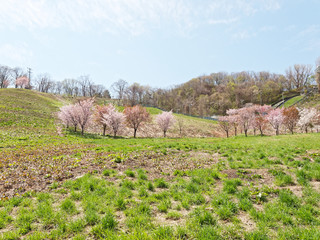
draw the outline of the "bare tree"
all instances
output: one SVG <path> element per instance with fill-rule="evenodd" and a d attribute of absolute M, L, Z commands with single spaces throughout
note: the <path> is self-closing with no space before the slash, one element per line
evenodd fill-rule
<path fill-rule="evenodd" d="M 105 87 L 102 85 L 90 85 L 89 90 L 89 94 L 91 97 L 95 96 L 99 97 L 103 97 L 103 94 L 105 90 Z"/>
<path fill-rule="evenodd" d="M 53 87 L 52 90 L 54 94 L 56 94 L 60 95 L 62 93 L 63 89 L 63 83 L 60 81 L 56 81 L 58 82 L 55 82 Z"/>
<path fill-rule="evenodd" d="M 93 97 L 95 92 L 94 89 L 94 84 L 91 80 L 89 76 L 90 75 L 84 75 L 79 77 L 78 81 L 80 88 L 80 89 L 82 96 L 86 97 L 87 96 Z"/>
<path fill-rule="evenodd" d="M 143 86 L 137 83 L 134 83 L 128 87 L 127 88 L 125 92 L 125 94 L 124 98 L 127 104 L 131 106 L 134 106 L 142 102 L 139 101 L 143 98 L 143 91 L 144 93 Z"/>
<path fill-rule="evenodd" d="M 184 121 L 182 117 L 178 117 L 180 118 L 177 118 L 177 120 L 179 131 L 180 137 L 184 136 L 182 135 L 184 126 L 185 125 Z"/>
<path fill-rule="evenodd" d="M 51 88 L 53 88 L 54 84 L 54 82 L 53 82 L 48 74 L 41 74 L 43 75 L 39 75 L 36 80 L 36 87 L 38 91 L 48 93 Z"/>
<path fill-rule="evenodd" d="M 288 79 L 295 88 L 301 88 L 305 86 L 306 86 L 312 73 L 312 67 L 311 65 L 297 64 L 296 64 L 292 67 L 294 68 L 290 67 L 286 70 L 286 75 Z"/>
<path fill-rule="evenodd" d="M 63 79 L 62 86 L 64 94 L 71 96 L 78 96 L 79 88 L 78 81 L 74 79 L 65 79 L 64 81 Z"/>
<path fill-rule="evenodd" d="M 7 66 L 4 66 L 0 65 L 0 88 L 6 88 L 10 85 L 12 74 L 11 68 Z"/>
<path fill-rule="evenodd" d="M 126 87 L 127 89 L 128 84 L 125 80 L 119 79 L 118 81 L 113 83 L 111 87 L 111 88 L 116 94 L 116 99 L 117 97 L 119 101 L 119 105 L 120 103 L 123 99 L 125 91 Z"/>
<path fill-rule="evenodd" d="M 102 96 L 104 98 L 111 99 L 111 96 L 109 90 L 108 91 L 107 89 L 103 91 Z"/>

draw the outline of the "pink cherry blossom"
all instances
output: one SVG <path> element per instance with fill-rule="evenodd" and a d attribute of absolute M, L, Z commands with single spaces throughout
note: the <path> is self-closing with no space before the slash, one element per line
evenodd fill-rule
<path fill-rule="evenodd" d="M 276 131 L 276 135 L 279 135 L 279 129 L 282 124 L 284 120 L 284 116 L 281 109 L 279 108 L 271 110 L 267 116 L 267 119 L 272 126 Z"/>
<path fill-rule="evenodd" d="M 134 132 L 134 138 L 136 137 L 136 133 L 140 125 L 151 120 L 150 115 L 145 108 L 139 105 L 135 105 L 137 106 L 130 107 L 126 107 L 124 111 L 125 116 L 128 127 L 133 128 Z"/>
<path fill-rule="evenodd" d="M 29 86 L 30 81 L 29 81 L 28 77 L 24 76 L 20 77 L 19 76 L 16 80 L 16 86 L 21 88 L 25 88 Z"/>
<path fill-rule="evenodd" d="M 317 110 L 313 108 L 304 108 L 304 109 L 299 110 L 300 118 L 298 122 L 298 127 L 299 125 L 301 129 L 303 129 L 307 134 L 309 126 L 311 128 L 312 128 L 315 120 L 318 114 Z"/>
<path fill-rule="evenodd" d="M 106 109 L 106 112 L 102 114 L 102 118 L 101 118 L 103 123 L 107 125 L 106 126 L 112 129 L 114 134 L 114 137 L 116 137 L 118 132 L 120 128 L 122 128 L 124 124 L 125 118 L 124 114 L 116 110 L 116 108 L 111 104 L 109 104 Z"/>
<path fill-rule="evenodd" d="M 164 137 L 166 137 L 166 133 L 170 127 L 174 125 L 175 121 L 175 119 L 172 113 L 172 111 L 168 112 L 162 112 L 162 113 L 157 115 L 156 117 L 156 121 L 158 125 L 163 132 L 164 133 Z"/>

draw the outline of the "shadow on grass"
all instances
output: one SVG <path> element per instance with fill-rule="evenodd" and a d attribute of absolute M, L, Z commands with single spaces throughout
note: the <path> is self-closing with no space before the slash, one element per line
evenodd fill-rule
<path fill-rule="evenodd" d="M 126 139 L 125 137 L 119 136 L 113 137 L 115 136 L 109 135 L 105 135 L 105 136 L 98 134 L 89 133 L 85 133 L 82 135 L 80 131 L 75 132 L 75 131 L 68 129 L 70 130 L 67 130 L 68 135 L 75 136 L 80 138 L 89 139 Z"/>

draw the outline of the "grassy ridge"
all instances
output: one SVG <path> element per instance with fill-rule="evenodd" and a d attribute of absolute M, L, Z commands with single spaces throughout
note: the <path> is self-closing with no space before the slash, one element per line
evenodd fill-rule
<path fill-rule="evenodd" d="M 298 96 L 292 98 L 284 103 L 284 107 L 289 107 L 295 104 L 303 98 L 305 96 L 300 96 L 302 95 Z"/>

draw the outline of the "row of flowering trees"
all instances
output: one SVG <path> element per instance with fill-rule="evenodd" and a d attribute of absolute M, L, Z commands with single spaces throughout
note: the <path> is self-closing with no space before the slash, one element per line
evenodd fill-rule
<path fill-rule="evenodd" d="M 106 134 L 106 130 L 109 129 L 112 131 L 114 136 L 116 136 L 120 130 L 126 126 L 133 129 L 133 136 L 136 137 L 137 131 L 141 125 L 152 120 L 150 115 L 146 108 L 139 105 L 131 107 L 125 107 L 123 112 L 118 111 L 113 104 L 98 106 L 100 105 L 94 106 L 94 99 L 89 99 L 85 100 L 79 101 L 77 103 L 68 105 L 61 107 L 58 113 L 58 117 L 67 128 L 73 127 L 75 132 L 79 126 L 83 136 L 85 129 L 88 125 L 93 123 L 101 127 L 104 135 Z M 157 124 L 162 131 L 165 138 L 168 129 L 174 125 L 175 119 L 171 111 L 169 112 L 163 112 L 157 115 L 155 120 Z"/>
<path fill-rule="evenodd" d="M 239 127 L 247 137 L 248 133 L 248 129 L 252 129 L 255 135 L 257 130 L 259 131 L 261 136 L 262 136 L 269 125 L 275 130 L 276 135 L 279 135 L 280 129 L 282 126 L 289 130 L 293 134 L 297 125 L 302 130 L 307 133 L 309 128 L 311 128 L 315 125 L 320 123 L 320 115 L 318 111 L 313 108 L 309 108 L 299 109 L 293 106 L 288 108 L 278 108 L 274 109 L 268 105 L 252 105 L 254 106 L 245 107 L 238 109 L 231 109 L 227 110 L 227 115 L 219 117 L 219 124 L 229 138 L 229 133 L 233 128 L 235 136 Z"/>

